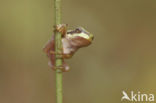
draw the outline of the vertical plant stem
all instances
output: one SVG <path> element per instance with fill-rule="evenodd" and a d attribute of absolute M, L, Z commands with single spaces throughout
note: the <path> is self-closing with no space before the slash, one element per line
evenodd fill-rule
<path fill-rule="evenodd" d="M 56 67 L 56 99 L 56 103 L 62 103 L 63 101 L 62 86 L 62 82 L 63 82 L 62 78 L 62 74 L 61 70 L 57 68 L 57 67 L 62 66 L 62 59 L 57 57 L 60 55 L 56 55 L 55 65 Z M 61 24 L 61 0 L 54 0 L 54 8 L 55 18 L 54 22 L 55 20 L 55 25 Z M 56 54 L 58 54 L 62 52 L 62 48 L 61 35 L 59 32 L 56 32 L 55 35 L 55 50 Z"/>

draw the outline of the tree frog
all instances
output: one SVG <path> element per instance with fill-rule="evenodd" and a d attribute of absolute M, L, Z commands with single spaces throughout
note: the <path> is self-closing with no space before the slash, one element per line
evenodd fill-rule
<path fill-rule="evenodd" d="M 78 27 L 73 30 L 67 30 L 67 24 L 60 24 L 56 26 L 55 27 L 54 33 L 56 32 L 60 32 L 62 36 L 62 40 L 61 38 L 62 44 L 62 48 L 63 46 L 62 51 L 63 53 L 61 54 L 63 59 L 62 70 L 64 72 L 70 71 L 68 70 L 70 69 L 69 66 L 65 63 L 64 59 L 68 59 L 72 57 L 79 48 L 85 47 L 91 44 L 94 38 L 93 34 L 90 33 L 82 27 Z M 50 60 L 49 63 L 48 63 L 51 68 L 55 70 L 55 47 L 54 36 L 56 35 L 53 35 L 51 39 L 48 42 L 43 49 L 44 52 L 46 53 Z"/>

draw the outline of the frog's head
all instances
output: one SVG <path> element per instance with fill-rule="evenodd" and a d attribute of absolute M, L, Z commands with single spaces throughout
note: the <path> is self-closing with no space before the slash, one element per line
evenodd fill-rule
<path fill-rule="evenodd" d="M 81 47 L 87 46 L 91 44 L 94 38 L 93 34 L 89 33 L 88 31 L 81 27 L 76 28 L 75 30 L 71 30 L 67 31 L 67 37 L 70 41 L 71 39 L 71 42 L 74 46 Z"/>

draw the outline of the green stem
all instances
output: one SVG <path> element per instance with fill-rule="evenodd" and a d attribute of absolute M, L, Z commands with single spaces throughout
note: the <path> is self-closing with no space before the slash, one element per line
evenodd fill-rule
<path fill-rule="evenodd" d="M 62 81 L 63 83 L 62 77 L 62 73 L 60 69 L 56 68 L 56 103 L 62 103 L 63 101 L 62 86 Z M 54 6 L 55 20 L 55 25 L 61 24 L 61 0 L 54 0 Z M 58 54 L 62 52 L 62 48 L 61 35 L 59 32 L 56 32 L 55 37 L 55 49 L 56 55 L 58 52 Z M 56 67 L 61 66 L 62 66 L 62 59 L 58 58 L 57 54 L 56 57 L 55 63 Z"/>

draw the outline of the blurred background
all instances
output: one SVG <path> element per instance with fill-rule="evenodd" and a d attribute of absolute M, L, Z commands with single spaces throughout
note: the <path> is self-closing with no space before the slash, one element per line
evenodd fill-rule
<path fill-rule="evenodd" d="M 156 26 L 156 0 L 79 0 L 63 0 L 63 7 L 62 11 L 63 23 L 67 23 L 71 27 L 82 26 L 95 35 L 95 38 L 93 44 L 87 48 L 83 48 L 76 53 L 72 59 L 67 60 L 71 68 L 71 71 L 63 74 L 63 83 L 64 103 L 121 103 L 122 91 L 124 90 L 129 93 L 132 91 L 150 94 L 151 93 L 156 94 Z M 50 38 L 53 33 L 54 15 L 53 16 L 54 11 L 53 0 L 0 0 L 0 103 L 55 103 L 55 72 L 51 70 L 48 64 L 48 59 L 42 50 L 45 44 Z"/>

